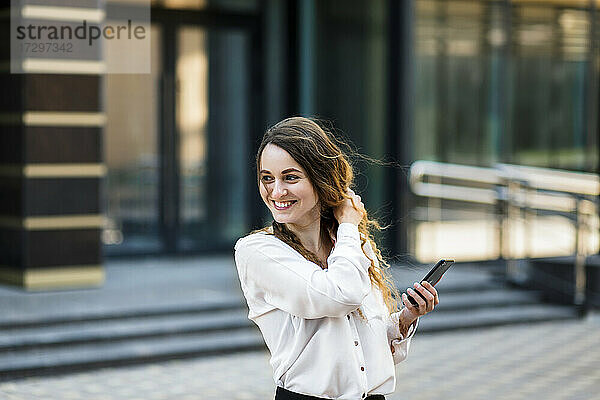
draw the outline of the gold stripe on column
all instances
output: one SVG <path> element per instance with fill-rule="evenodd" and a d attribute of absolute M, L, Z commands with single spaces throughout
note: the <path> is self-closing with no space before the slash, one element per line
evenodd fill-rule
<path fill-rule="evenodd" d="M 106 122 L 106 114 L 102 112 L 51 112 L 29 111 L 22 114 L 18 113 L 0 113 L 0 125 L 19 125 L 22 123 L 27 126 L 58 126 L 103 127 Z"/>
<path fill-rule="evenodd" d="M 0 176 L 36 178 L 69 178 L 102 177 L 106 175 L 106 165 L 98 163 L 93 163 L 69 164 L 65 163 L 63 164 L 27 164 L 22 166 L 18 165 L 10 165 L 0 166 Z"/>
<path fill-rule="evenodd" d="M 73 74 L 102 74 L 106 72 L 106 64 L 102 61 L 72 60 L 37 59 L 25 59 L 22 63 L 22 70 L 26 73 L 50 73 Z"/>
<path fill-rule="evenodd" d="M 11 216 L 0 216 L 0 227 L 31 230 L 54 230 L 77 229 L 88 229 L 103 228 L 105 219 L 103 215 L 93 214 L 88 215 L 46 216 L 27 217 L 22 218 Z"/>
<path fill-rule="evenodd" d="M 105 280 L 105 275 L 104 268 L 100 265 L 78 265 L 76 266 L 66 266 L 42 268 L 37 268 L 22 270 L 17 268 L 4 266 L 0 267 L 0 281 L 21 286 L 29 290 L 39 290 L 63 288 L 98 286 L 102 285 Z"/>
<path fill-rule="evenodd" d="M 106 114 L 102 112 L 51 112 L 29 111 L 23 113 L 23 123 L 27 126 L 74 126 L 97 127 L 101 127 L 105 125 L 106 121 Z"/>
<path fill-rule="evenodd" d="M 33 19 L 67 21 L 73 21 L 80 22 L 84 20 L 97 23 L 104 21 L 106 13 L 103 9 L 92 8 L 53 6 L 31 5 L 25 5 L 21 11 L 21 17 L 29 19 Z"/>

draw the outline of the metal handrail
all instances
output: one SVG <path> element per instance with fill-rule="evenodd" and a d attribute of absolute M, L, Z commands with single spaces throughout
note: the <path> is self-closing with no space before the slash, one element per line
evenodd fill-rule
<path fill-rule="evenodd" d="M 504 164 L 496 164 L 494 168 L 476 167 L 420 160 L 413 163 L 411 167 L 409 180 L 411 189 L 418 196 L 494 205 L 507 194 L 497 188 L 501 186 L 508 187 L 510 182 L 517 183 L 530 189 L 544 192 L 531 193 L 527 195 L 527 207 L 542 210 L 572 212 L 577 209 L 576 196 L 591 197 L 597 197 L 600 193 L 600 180 L 596 174 L 574 172 L 543 168 Z M 425 176 L 488 185 L 490 188 L 476 188 L 453 184 L 433 183 L 424 181 Z"/>
<path fill-rule="evenodd" d="M 600 180 L 597 174 L 591 173 L 576 172 L 545 168 L 516 165 L 498 163 L 495 167 L 502 175 L 506 179 L 516 181 L 527 181 L 530 187 L 544 190 L 591 196 L 598 196 L 600 193 Z"/>
<path fill-rule="evenodd" d="M 516 208 L 519 214 L 529 214 L 533 209 L 553 213 L 575 213 L 574 220 L 576 236 L 575 241 L 575 283 L 574 304 L 585 308 L 585 293 L 586 281 L 585 261 L 588 254 L 582 243 L 583 239 L 580 234 L 582 226 L 587 226 L 587 222 L 582 215 L 593 215 L 597 213 L 600 190 L 600 179 L 597 174 L 575 172 L 544 168 L 499 163 L 490 168 L 469 166 L 420 160 L 413 163 L 410 169 L 409 185 L 413 193 L 418 196 L 463 202 L 493 205 L 500 211 L 500 250 L 506 240 L 507 232 L 503 231 L 505 225 L 503 221 L 510 217 L 511 210 Z M 509 258 L 507 264 L 507 274 L 510 274 L 514 265 Z"/>
<path fill-rule="evenodd" d="M 448 164 L 430 161 L 416 161 L 411 165 L 409 181 L 412 192 L 419 196 L 478 203 L 489 204 L 495 204 L 497 193 L 492 187 L 500 183 L 500 179 L 493 169 L 452 164 Z M 491 189 L 466 187 L 458 185 L 445 185 L 436 183 L 424 182 L 424 176 L 432 176 L 442 179 L 447 178 L 491 185 Z"/>

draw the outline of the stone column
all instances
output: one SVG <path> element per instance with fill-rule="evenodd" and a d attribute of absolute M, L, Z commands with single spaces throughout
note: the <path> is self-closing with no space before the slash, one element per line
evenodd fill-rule
<path fill-rule="evenodd" d="M 10 74 L 10 18 L 9 8 L 0 9 L 0 26 L 4 34 L 0 36 L 0 168 L 0 282 L 14 284 L 29 290 L 40 290 L 102 285 L 105 273 L 101 264 L 101 234 L 103 223 L 101 211 L 101 185 L 106 169 L 102 159 L 102 134 L 105 118 L 101 103 L 102 61 L 100 57 L 85 60 L 71 59 L 51 59 L 52 55 L 20 60 L 26 73 Z M 40 11 L 63 15 L 66 21 L 72 21 L 77 12 L 89 13 L 90 17 L 96 17 L 101 9 L 97 2 L 82 1 L 60 11 L 60 1 L 45 1 L 42 10 L 35 4 L 28 5 L 40 20 Z M 52 24 L 61 23 L 54 15 Z"/>

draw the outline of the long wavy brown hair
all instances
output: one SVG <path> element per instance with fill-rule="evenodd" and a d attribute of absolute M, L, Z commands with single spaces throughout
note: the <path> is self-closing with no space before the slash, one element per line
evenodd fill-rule
<path fill-rule="evenodd" d="M 260 163 L 263 150 L 267 144 L 273 144 L 285 150 L 305 171 L 318 196 L 320 206 L 321 238 L 328 238 L 336 233 L 339 225 L 332 210 L 350 198 L 346 191 L 353 186 L 354 171 L 346 155 L 336 143 L 345 144 L 331 132 L 325 129 L 312 119 L 301 117 L 292 117 L 283 120 L 267 130 L 264 135 L 256 156 L 257 177 L 259 188 L 261 183 L 260 174 L 261 167 Z M 363 253 L 372 261 L 368 271 L 371 282 L 381 290 L 384 301 L 390 313 L 397 311 L 399 295 L 387 270 L 391 267 L 384 259 L 374 240 L 373 232 L 383 229 L 377 221 L 368 217 L 366 212 L 358 227 L 362 246 L 368 241 L 377 259 L 378 263 L 366 253 L 363 247 Z M 264 232 L 272 234 L 299 252 L 303 257 L 325 269 L 327 268 L 314 253 L 304 247 L 297 236 L 283 224 L 274 221 L 270 225 L 252 232 Z M 360 309 L 358 314 L 365 318 Z M 356 154 L 350 149 L 349 153 Z"/>

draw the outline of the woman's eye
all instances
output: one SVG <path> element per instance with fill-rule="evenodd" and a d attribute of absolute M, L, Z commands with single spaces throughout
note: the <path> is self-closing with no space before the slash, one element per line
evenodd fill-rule
<path fill-rule="evenodd" d="M 294 181 L 298 179 L 299 179 L 299 177 L 295 175 L 286 175 L 284 179 L 288 181 Z M 273 177 L 269 176 L 264 176 L 260 179 L 264 182 L 271 182 L 274 180 Z"/>

